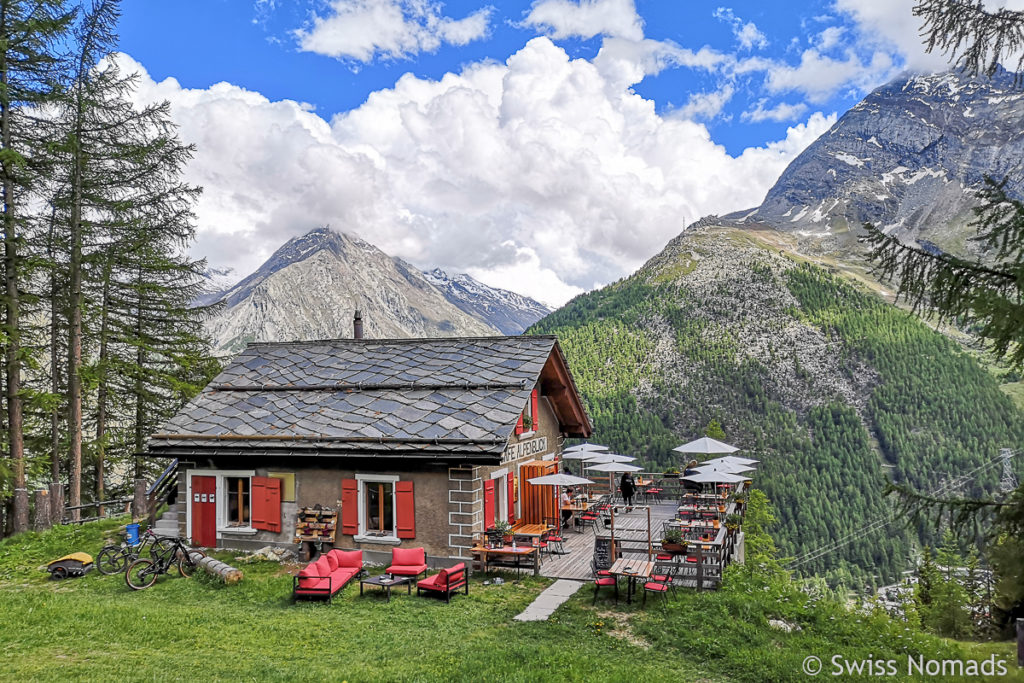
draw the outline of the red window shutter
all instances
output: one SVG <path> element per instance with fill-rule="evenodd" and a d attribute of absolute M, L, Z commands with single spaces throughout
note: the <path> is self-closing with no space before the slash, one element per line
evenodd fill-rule
<path fill-rule="evenodd" d="M 484 480 L 484 529 L 489 529 L 495 525 L 495 485 L 494 480 Z"/>
<path fill-rule="evenodd" d="M 507 494 L 508 520 L 510 524 L 514 524 L 516 520 L 515 513 L 514 497 L 515 493 L 514 482 L 514 476 L 511 472 L 507 477 Z"/>
<path fill-rule="evenodd" d="M 518 435 L 522 434 L 524 431 L 524 423 L 522 414 L 520 414 L 517 423 L 515 427 L 515 434 Z"/>
<path fill-rule="evenodd" d="M 539 427 L 538 393 L 538 389 L 534 389 L 531 394 L 531 404 L 532 430 L 537 431 Z"/>
<path fill-rule="evenodd" d="M 415 507 L 412 481 L 400 481 L 395 483 L 396 513 L 397 536 L 401 539 L 410 539 L 415 538 Z"/>
<path fill-rule="evenodd" d="M 250 493 L 251 507 L 251 526 L 255 529 L 281 532 L 281 514 L 282 480 L 276 478 L 252 477 Z"/>
<path fill-rule="evenodd" d="M 358 534 L 359 527 L 358 524 L 359 517 L 358 502 L 358 482 L 354 479 L 342 479 L 342 511 L 341 530 L 343 534 L 353 535 Z"/>

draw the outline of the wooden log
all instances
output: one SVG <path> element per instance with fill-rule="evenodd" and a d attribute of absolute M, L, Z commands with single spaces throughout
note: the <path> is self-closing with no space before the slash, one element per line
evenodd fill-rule
<path fill-rule="evenodd" d="M 224 580 L 226 584 L 232 584 L 240 582 L 243 578 L 243 573 L 238 569 L 230 566 L 214 558 L 208 556 L 202 558 L 199 562 L 199 567 L 211 574 L 219 577 Z"/>
<path fill-rule="evenodd" d="M 33 511 L 33 521 L 32 528 L 36 531 L 42 531 L 51 527 L 51 523 L 49 493 L 48 489 L 39 489 L 35 491 L 35 503 Z"/>
<path fill-rule="evenodd" d="M 65 514 L 64 503 L 63 486 L 58 482 L 52 482 L 49 484 L 50 512 L 51 523 L 54 525 L 62 524 Z"/>

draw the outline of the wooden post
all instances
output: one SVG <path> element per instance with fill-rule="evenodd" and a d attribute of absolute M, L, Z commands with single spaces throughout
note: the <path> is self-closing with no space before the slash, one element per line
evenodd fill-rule
<path fill-rule="evenodd" d="M 651 561 L 653 557 L 653 552 L 651 532 L 651 514 L 650 507 L 648 504 L 647 509 L 647 529 L 648 551 L 648 561 Z"/>
<path fill-rule="evenodd" d="M 1019 668 L 1024 668 L 1024 618 L 1019 618 L 1016 620 L 1017 636 L 1017 662 Z"/>
<path fill-rule="evenodd" d="M 49 495 L 50 515 L 51 523 L 54 525 L 62 524 L 65 512 L 64 507 L 64 503 L 63 486 L 58 482 L 51 482 L 49 485 Z"/>
<path fill-rule="evenodd" d="M 611 558 L 613 563 L 617 556 L 615 545 L 615 507 L 610 505 L 611 521 L 611 526 L 610 530 L 611 536 L 610 548 L 611 552 Z"/>
<path fill-rule="evenodd" d="M 147 482 L 143 479 L 136 479 L 134 482 L 134 490 L 132 515 L 133 521 L 140 521 L 147 515 Z"/>
<path fill-rule="evenodd" d="M 33 513 L 33 520 L 32 529 L 35 531 L 43 531 L 51 527 L 50 505 L 48 497 L 49 493 L 48 489 L 39 489 L 35 491 L 35 503 Z"/>

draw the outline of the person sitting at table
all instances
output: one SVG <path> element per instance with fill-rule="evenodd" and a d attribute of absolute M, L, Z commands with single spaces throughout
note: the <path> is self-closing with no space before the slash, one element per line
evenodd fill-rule
<path fill-rule="evenodd" d="M 574 490 L 570 486 L 569 488 L 564 489 L 560 498 L 561 512 L 561 524 L 563 528 L 566 528 L 572 516 L 573 512 L 564 508 L 572 504 Z"/>

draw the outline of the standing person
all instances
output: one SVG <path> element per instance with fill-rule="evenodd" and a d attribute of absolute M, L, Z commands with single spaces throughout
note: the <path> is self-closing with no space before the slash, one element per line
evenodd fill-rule
<path fill-rule="evenodd" d="M 633 507 L 632 499 L 635 492 L 635 483 L 630 472 L 624 472 L 620 482 L 620 490 L 627 507 Z"/>
<path fill-rule="evenodd" d="M 561 516 L 561 522 L 562 528 L 567 528 L 570 520 L 573 514 L 572 510 L 565 509 L 566 506 L 570 506 L 572 503 L 572 495 L 574 491 L 571 487 L 567 487 L 562 493 L 560 498 Z"/>

